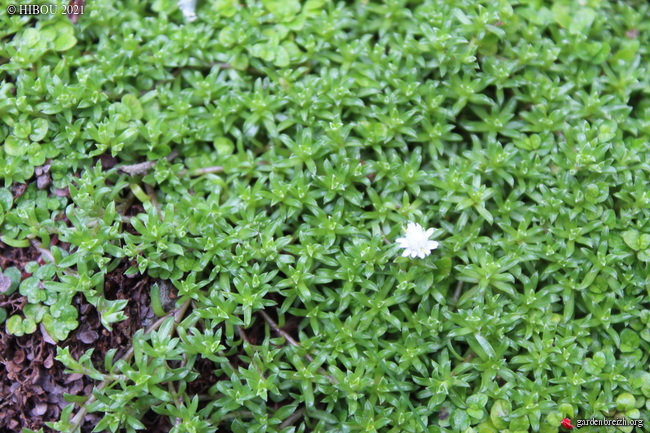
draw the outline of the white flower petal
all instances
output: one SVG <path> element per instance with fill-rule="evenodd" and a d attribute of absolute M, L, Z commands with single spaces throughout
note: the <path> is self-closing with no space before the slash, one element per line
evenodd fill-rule
<path fill-rule="evenodd" d="M 429 240 L 429 237 L 436 231 L 432 228 L 425 230 L 419 223 L 409 222 L 405 231 L 405 235 L 396 239 L 399 247 L 404 249 L 402 256 L 404 257 L 409 256 L 412 258 L 418 257 L 422 259 L 431 254 L 431 250 L 438 248 L 440 242 Z"/>

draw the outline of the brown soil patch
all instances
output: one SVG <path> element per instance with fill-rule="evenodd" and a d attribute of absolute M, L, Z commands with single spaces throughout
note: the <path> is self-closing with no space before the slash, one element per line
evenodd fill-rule
<path fill-rule="evenodd" d="M 64 399 L 64 394 L 89 396 L 97 382 L 79 374 L 66 374 L 64 365 L 55 360 L 57 346 L 46 342 L 39 328 L 34 334 L 17 337 L 7 334 L 4 326 L 0 326 L 0 432 L 19 432 L 25 427 L 37 431 L 42 427 L 46 432 L 51 430 L 44 423 L 58 421 L 61 411 L 69 404 Z M 152 317 L 149 298 L 150 278 L 137 275 L 130 279 L 123 274 L 130 264 L 124 260 L 114 271 L 105 276 L 105 295 L 107 299 L 129 299 L 126 310 L 127 319 L 114 325 L 110 332 L 101 325 L 96 309 L 80 295 L 75 296 L 74 305 L 79 311 L 79 327 L 64 341 L 59 342 L 58 346 L 69 348 L 72 355 L 77 359 L 90 348 L 94 348 L 92 359 L 97 368 L 102 372 L 105 352 L 117 347 L 115 361 L 129 349 L 132 335 L 143 326 L 143 322 Z M 30 261 L 44 262 L 36 248 L 13 248 L 0 243 L 0 267 L 5 269 L 14 265 L 23 272 L 23 279 L 30 275 L 24 271 L 24 265 Z M 19 314 L 27 303 L 26 299 L 17 292 L 7 297 L 0 295 L 0 305 L 7 309 L 8 315 Z M 151 412 L 143 421 L 151 432 L 168 432 L 171 427 L 167 418 Z M 101 418 L 100 414 L 92 413 L 85 416 L 82 431 L 90 433 Z"/>

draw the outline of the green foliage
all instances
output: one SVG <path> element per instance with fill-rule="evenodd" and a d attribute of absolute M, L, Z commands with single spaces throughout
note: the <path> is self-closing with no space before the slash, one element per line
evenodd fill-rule
<path fill-rule="evenodd" d="M 69 370 L 103 381 L 92 397 L 68 399 L 104 416 L 96 431 L 139 430 L 148 409 L 169 417 L 176 431 L 291 432 L 315 431 L 422 432 L 559 432 L 561 418 L 624 417 L 650 422 L 650 293 L 649 156 L 650 128 L 650 7 L 644 2 L 390 0 L 385 2 L 198 1 L 197 21 L 186 23 L 174 0 L 89 2 L 77 25 L 60 16 L 0 16 L 0 176 L 0 241 L 13 248 L 37 248 L 43 259 L 18 270 L 2 269 L 0 300 L 17 290 L 28 302 L 21 313 L 0 312 L 6 331 L 15 335 L 40 332 L 59 343 L 78 325 L 72 298 L 79 293 L 99 310 L 105 328 L 125 318 L 125 302 L 104 298 L 104 281 L 111 271 L 169 280 L 179 293 L 174 312 L 156 309 L 161 318 L 148 330 L 135 333 L 130 354 L 119 360 L 109 351 L 103 369 L 90 363 L 90 353 L 75 361 L 61 343 L 58 358 Z M 432 228 L 441 247 L 424 260 L 403 258 L 395 241 L 410 220 Z M 210 361 L 218 382 L 197 396 L 187 392 L 201 358 Z M 59 431 L 74 431 L 73 404 L 51 426 Z M 100 155 L 131 169 L 101 168 Z M 51 185 L 34 182 L 47 163 Z M 28 183 L 23 195 L 12 194 L 17 183 Z M 134 202 L 145 210 L 129 217 Z"/>

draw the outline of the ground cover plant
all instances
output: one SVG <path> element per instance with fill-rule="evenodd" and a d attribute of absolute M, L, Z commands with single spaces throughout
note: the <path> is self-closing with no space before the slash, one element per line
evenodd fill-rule
<path fill-rule="evenodd" d="M 231 432 L 558 432 L 588 417 L 650 423 L 650 219 L 650 7 L 646 1 L 440 1 L 211 0 L 181 11 L 175 1 L 92 0 L 78 16 L 50 13 L 28 16 L 0 12 L 0 308 L 0 430 Z M 631 432 L 629 427 L 585 427 L 580 431 Z"/>

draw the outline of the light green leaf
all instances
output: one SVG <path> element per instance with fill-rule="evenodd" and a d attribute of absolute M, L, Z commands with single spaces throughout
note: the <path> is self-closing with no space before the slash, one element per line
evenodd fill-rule
<path fill-rule="evenodd" d="M 274 15 L 280 19 L 284 19 L 292 17 L 299 13 L 301 8 L 299 0 L 262 0 L 263 5 Z"/>
<path fill-rule="evenodd" d="M 11 135 L 6 138 L 3 146 L 5 151 L 7 155 L 16 156 L 20 156 L 24 155 L 27 149 L 27 143 L 22 140 L 20 140 L 16 137 Z"/>
<path fill-rule="evenodd" d="M 624 231 L 623 235 L 623 239 L 628 246 L 635 251 L 637 251 L 640 249 L 639 242 L 639 238 L 640 236 L 638 231 L 636 230 L 629 230 L 625 232 Z"/>
<path fill-rule="evenodd" d="M 71 34 L 67 33 L 61 33 L 56 39 L 54 43 L 54 49 L 59 52 L 68 50 L 75 46 L 77 42 L 77 40 L 75 36 Z"/>
<path fill-rule="evenodd" d="M 48 132 L 49 124 L 47 120 L 42 118 L 38 118 L 33 121 L 31 134 L 29 137 L 31 141 L 37 142 L 43 140 Z"/>
<path fill-rule="evenodd" d="M 596 12 L 592 8 L 586 7 L 581 7 L 573 11 L 572 16 L 571 22 L 568 28 L 569 32 L 575 34 L 582 33 L 586 33 L 591 26 L 596 17 Z"/>
<path fill-rule="evenodd" d="M 33 48 L 38 44 L 41 39 L 41 35 L 38 29 L 32 28 L 28 28 L 24 31 L 22 39 L 24 44 L 29 48 Z"/>

